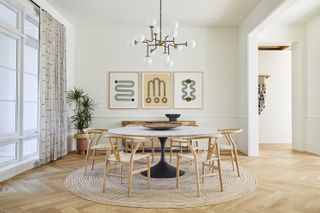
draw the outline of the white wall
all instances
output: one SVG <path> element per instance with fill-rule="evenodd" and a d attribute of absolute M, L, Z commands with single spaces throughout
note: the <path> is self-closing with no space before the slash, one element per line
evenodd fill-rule
<path fill-rule="evenodd" d="M 319 135 L 320 125 L 320 62 L 319 58 L 320 54 L 320 16 L 307 25 L 307 69 L 308 67 L 307 76 L 307 104 L 306 127 L 306 151 L 318 154 L 320 154 L 320 139 Z"/>
<path fill-rule="evenodd" d="M 282 51 L 259 51 L 259 75 L 270 75 L 271 77 L 266 80 L 266 99 L 265 108 L 259 116 L 259 143 L 292 143 L 292 122 L 291 115 L 292 117 L 291 80 L 291 50 L 284 50 Z"/>
<path fill-rule="evenodd" d="M 237 49 L 238 45 L 237 40 L 237 28 L 229 27 L 223 28 L 180 28 L 178 39 L 182 41 L 193 39 L 197 40 L 197 46 L 194 50 L 188 48 L 173 54 L 174 66 L 169 68 L 162 63 L 159 55 L 153 56 L 153 66 L 145 66 L 143 63 L 143 58 L 145 54 L 145 47 L 139 47 L 131 48 L 126 45 L 126 40 L 139 32 L 147 33 L 146 28 L 121 28 L 100 26 L 102 27 L 82 27 L 76 28 L 76 86 L 82 88 L 92 96 L 99 104 L 95 112 L 95 118 L 93 126 L 109 128 L 119 126 L 122 120 L 138 120 L 165 119 L 164 113 L 182 113 L 181 120 L 196 120 L 200 125 L 214 127 L 218 128 L 223 127 L 239 127 L 238 120 L 239 120 L 237 98 L 238 81 L 237 68 Z M 178 109 L 180 110 L 170 109 L 158 110 L 152 109 L 140 109 L 122 110 L 108 109 L 108 83 L 107 79 L 109 71 L 204 71 L 204 104 L 203 109 L 190 110 Z"/>
<path fill-rule="evenodd" d="M 293 149 L 302 151 L 306 151 L 305 137 L 306 139 L 305 130 L 306 102 L 307 101 L 306 94 L 306 28 L 304 25 L 290 25 L 292 26 L 284 25 L 273 25 L 264 29 L 259 35 L 259 43 L 270 44 L 280 44 L 287 43 L 292 44 L 292 141 Z"/>

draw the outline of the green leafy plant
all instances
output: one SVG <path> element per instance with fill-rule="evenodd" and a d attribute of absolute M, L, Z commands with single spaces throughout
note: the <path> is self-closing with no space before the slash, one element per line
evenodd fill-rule
<path fill-rule="evenodd" d="M 67 97 L 68 103 L 74 107 L 73 109 L 73 113 L 75 113 L 71 116 L 71 120 L 78 134 L 82 134 L 84 133 L 84 129 L 89 127 L 91 124 L 93 117 L 93 112 L 96 105 L 96 104 L 93 99 L 90 98 L 88 94 L 86 94 L 83 90 L 78 88 L 74 88 L 74 89 L 67 92 Z"/>

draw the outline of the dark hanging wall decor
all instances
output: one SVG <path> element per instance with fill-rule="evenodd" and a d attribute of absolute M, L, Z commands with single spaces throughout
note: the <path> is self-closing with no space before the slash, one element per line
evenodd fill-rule
<path fill-rule="evenodd" d="M 270 77 L 269 75 L 259 75 L 259 79 L 258 92 L 258 107 L 259 113 L 260 115 L 262 111 L 263 111 L 265 107 L 266 95 L 266 79 Z"/>

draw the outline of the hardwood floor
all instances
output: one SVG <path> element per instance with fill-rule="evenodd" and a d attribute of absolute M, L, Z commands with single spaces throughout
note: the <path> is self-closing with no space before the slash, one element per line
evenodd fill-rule
<path fill-rule="evenodd" d="M 31 213 L 41 212 L 82 213 L 99 213 L 103 212 L 114 213 L 126 212 L 161 213 L 176 213 L 223 212 L 287 212 L 291 213 L 302 212 L 320 212 L 320 156 L 291 151 L 290 147 L 286 145 L 262 145 L 260 158 L 240 156 L 240 165 L 251 170 L 257 175 L 258 183 L 258 187 L 254 192 L 243 198 L 217 205 L 186 209 L 147 209 L 127 208 L 97 204 L 77 197 L 65 189 L 63 183 L 66 176 L 72 171 L 82 166 L 84 162 L 84 156 L 80 156 L 76 154 L 70 154 L 55 162 L 29 171 L 1 183 L 0 184 L 0 213 L 22 212 Z"/>

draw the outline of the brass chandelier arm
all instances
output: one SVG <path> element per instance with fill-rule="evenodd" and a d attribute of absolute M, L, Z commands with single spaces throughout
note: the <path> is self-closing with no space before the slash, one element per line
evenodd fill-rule
<path fill-rule="evenodd" d="M 150 53 L 152 53 L 156 50 L 158 46 L 164 46 L 164 53 L 166 54 L 170 54 L 170 47 L 177 48 L 177 46 L 187 46 L 187 42 L 181 43 L 175 43 L 175 38 L 172 38 L 172 40 L 167 40 L 169 39 L 169 35 L 168 35 L 162 40 L 157 39 L 157 33 L 154 33 L 153 31 L 153 27 L 150 27 L 151 31 L 151 40 L 147 39 L 146 39 L 141 43 L 145 43 L 147 46 L 147 53 L 146 57 L 150 57 Z M 149 48 L 152 47 L 154 48 Z"/>
<path fill-rule="evenodd" d="M 160 0 L 160 40 L 162 40 L 162 0 Z"/>
<path fill-rule="evenodd" d="M 150 53 L 152 53 L 157 49 L 158 45 L 154 45 L 154 48 L 150 50 Z"/>
<path fill-rule="evenodd" d="M 167 54 L 167 48 L 168 47 L 164 46 L 164 50 L 163 54 Z"/>
<path fill-rule="evenodd" d="M 146 43 L 149 47 L 154 47 L 159 45 L 151 43 Z"/>
<path fill-rule="evenodd" d="M 151 26 L 150 25 L 151 33 L 151 43 L 154 39 L 154 35 L 153 28 L 155 27 Z"/>
<path fill-rule="evenodd" d="M 158 33 L 157 35 L 155 32 L 153 40 L 155 44 L 158 40 L 157 37 Z"/>
<path fill-rule="evenodd" d="M 176 46 L 186 46 L 187 48 L 187 42 L 183 42 L 185 43 L 175 43 Z"/>
<path fill-rule="evenodd" d="M 149 57 L 149 44 L 147 42 L 147 52 L 146 57 Z"/>
<path fill-rule="evenodd" d="M 170 55 L 170 51 L 172 47 L 176 50 L 181 50 L 183 46 L 194 48 L 196 45 L 195 41 L 192 40 L 190 43 L 190 46 L 188 42 L 176 42 L 176 37 L 178 34 L 177 28 L 179 27 L 179 23 L 174 21 L 173 31 L 168 35 L 163 35 L 163 30 L 162 23 L 163 25 L 162 14 L 162 0 L 158 0 L 160 1 L 160 20 L 159 27 L 156 27 L 156 19 L 153 19 L 148 23 L 150 31 L 148 34 L 152 37 L 146 38 L 143 33 L 137 34 L 132 40 L 128 40 L 127 42 L 129 46 L 135 46 L 139 44 L 146 44 L 147 48 L 146 49 L 146 56 L 144 59 L 145 64 L 150 65 L 152 64 L 152 59 L 151 57 L 156 50 L 163 48 L 162 57 L 163 61 L 169 66 L 173 66 L 173 61 Z"/>
<path fill-rule="evenodd" d="M 174 45 L 172 44 L 168 44 L 167 47 L 167 51 L 168 49 L 167 54 L 170 55 L 170 46 L 174 47 Z"/>

